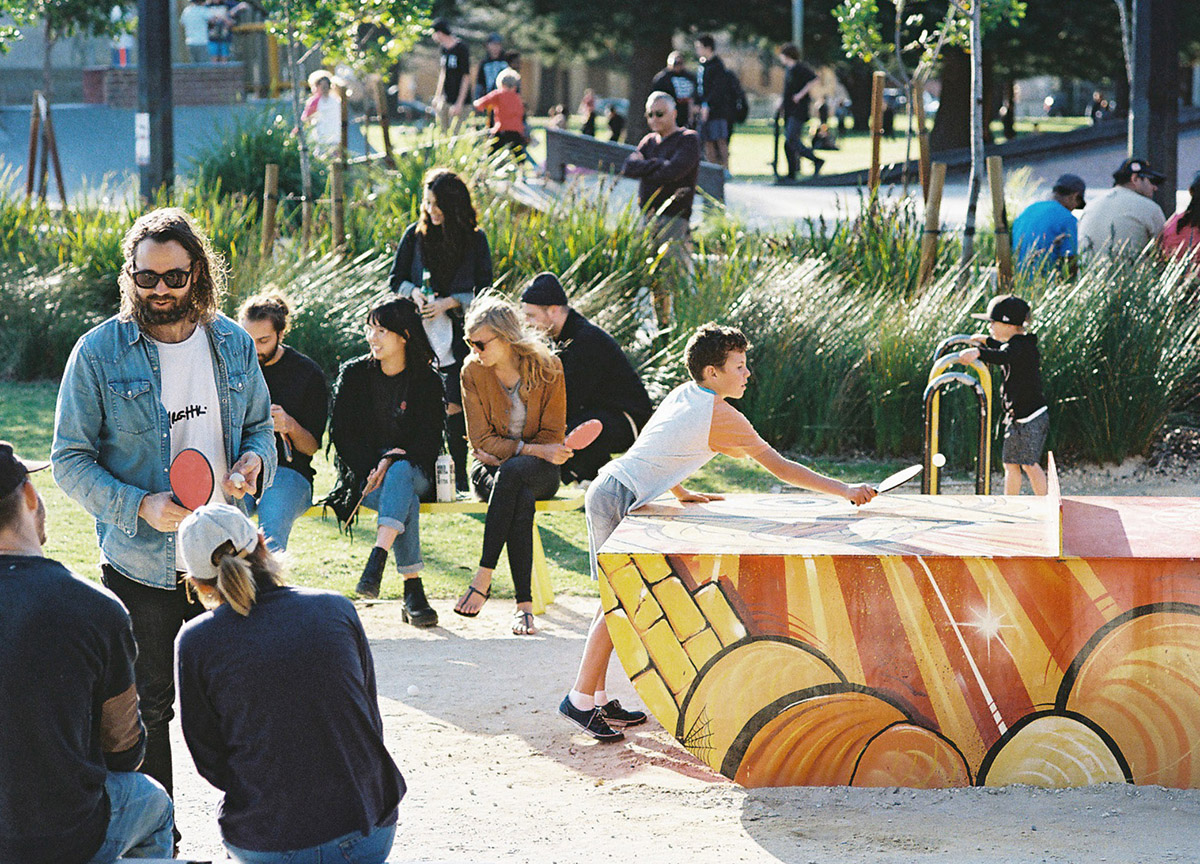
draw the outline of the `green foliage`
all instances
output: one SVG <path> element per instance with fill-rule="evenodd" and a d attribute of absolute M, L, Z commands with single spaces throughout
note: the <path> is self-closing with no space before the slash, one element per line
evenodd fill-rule
<path fill-rule="evenodd" d="M 287 23 L 290 19 L 293 36 L 298 43 L 309 48 L 319 47 L 328 62 L 343 62 L 354 67 L 377 71 L 390 65 L 411 49 L 429 25 L 430 0 L 260 0 L 259 5 L 267 15 L 268 26 L 285 41 L 288 37 Z"/>

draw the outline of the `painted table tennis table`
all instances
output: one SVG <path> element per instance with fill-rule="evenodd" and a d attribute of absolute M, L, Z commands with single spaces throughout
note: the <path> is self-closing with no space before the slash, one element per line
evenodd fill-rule
<path fill-rule="evenodd" d="M 1054 476 L 1049 497 L 883 495 L 861 509 L 831 498 L 804 494 L 738 495 L 706 504 L 653 503 L 630 514 L 599 552 L 601 598 L 618 657 L 646 705 L 689 751 L 716 770 L 746 786 L 821 785 L 944 787 L 1022 783 L 1054 788 L 1114 782 L 1200 788 L 1200 499 L 1059 497 Z"/>

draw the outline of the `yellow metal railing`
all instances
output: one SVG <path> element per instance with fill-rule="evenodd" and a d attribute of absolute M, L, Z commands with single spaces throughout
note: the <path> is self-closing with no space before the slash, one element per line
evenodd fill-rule
<path fill-rule="evenodd" d="M 924 468 L 922 486 L 923 494 L 940 494 L 940 467 L 933 459 L 939 451 L 941 392 L 948 387 L 958 384 L 968 387 L 975 393 L 979 410 L 979 429 L 976 465 L 976 494 L 985 495 L 990 494 L 992 391 L 991 375 L 987 365 L 978 360 L 963 364 L 975 375 L 962 371 L 948 371 L 951 366 L 961 362 L 956 346 L 973 346 L 970 335 L 956 334 L 942 341 L 934 352 L 934 360 L 924 393 Z"/>

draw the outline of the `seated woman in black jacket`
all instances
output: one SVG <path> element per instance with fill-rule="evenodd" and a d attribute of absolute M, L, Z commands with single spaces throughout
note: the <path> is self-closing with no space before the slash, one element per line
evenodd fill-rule
<path fill-rule="evenodd" d="M 396 566 L 404 581 L 403 619 L 419 627 L 434 627 L 439 619 L 425 597 L 420 572 L 424 566 L 421 558 L 418 526 L 420 501 L 432 490 L 436 458 L 441 450 L 441 434 L 444 418 L 444 400 L 441 380 L 432 365 L 433 357 L 416 305 L 408 298 L 393 298 L 377 304 L 367 315 L 365 331 L 370 354 L 343 363 L 335 385 L 331 423 L 331 441 L 337 452 L 338 483 L 326 500 L 344 524 L 358 501 L 379 514 L 376 540 L 356 589 L 361 596 L 377 598 L 389 547 L 394 553 Z"/>
<path fill-rule="evenodd" d="M 446 436 L 455 468 L 456 485 L 460 492 L 468 491 L 466 434 L 459 375 L 468 352 L 463 331 L 463 318 L 475 295 L 492 285 L 493 274 L 492 261 L 486 235 L 479 229 L 469 189 L 457 173 L 437 167 L 425 174 L 419 221 L 407 227 L 397 249 L 389 279 L 390 290 L 413 299 L 422 315 L 424 328 L 436 358 L 435 365 L 442 377 L 446 396 Z"/>

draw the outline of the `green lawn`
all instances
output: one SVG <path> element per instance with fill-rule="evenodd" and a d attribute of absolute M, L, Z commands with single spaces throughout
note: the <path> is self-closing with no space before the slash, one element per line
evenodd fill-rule
<path fill-rule="evenodd" d="M 333 519 L 302 518 L 293 529 L 289 546 L 289 580 L 294 584 L 332 589 L 349 594 L 357 581 L 374 536 L 373 514 L 365 515 L 351 539 L 339 533 Z M 421 519 L 422 549 L 427 566 L 423 576 L 430 595 L 441 598 L 458 597 L 473 574 L 482 540 L 483 516 L 440 515 Z M 12 441 L 18 453 L 30 458 L 49 459 L 57 383 L 47 381 L 30 383 L 0 383 L 0 440 Z M 44 497 L 48 514 L 46 554 L 90 578 L 98 578 L 98 555 L 93 521 L 84 510 L 59 490 L 47 472 L 35 477 L 36 486 Z M 588 574 L 586 534 L 582 511 L 539 515 L 554 587 L 558 593 L 593 595 L 597 592 Z M 755 464 L 719 456 L 687 484 L 701 491 L 765 492 L 778 482 Z M 877 481 L 903 464 L 898 462 L 803 460 L 819 471 L 858 481 Z M 334 470 L 323 452 L 314 459 L 318 497 L 332 486 Z M 512 585 L 503 556 L 492 590 L 497 597 L 512 597 Z M 382 598 L 400 597 L 400 579 L 385 576 Z"/>
<path fill-rule="evenodd" d="M 731 173 L 739 180 L 773 180 L 771 166 L 774 150 L 774 134 L 772 121 L 757 119 L 738 126 L 731 141 L 730 153 Z M 851 132 L 839 139 L 839 150 L 818 151 L 818 155 L 827 161 L 822 172 L 832 174 L 864 170 L 870 167 L 871 144 L 869 135 Z M 1042 118 L 1017 120 L 1017 132 L 1022 135 L 1033 133 L 1035 124 L 1040 132 L 1064 132 L 1087 124 L 1087 119 L 1079 117 Z M 902 117 L 897 117 L 896 138 L 884 138 L 881 144 L 881 159 L 884 165 L 902 161 L 906 150 Z M 392 126 L 393 146 L 399 149 L 415 146 L 423 140 L 423 136 L 407 126 Z M 530 122 L 536 131 L 530 153 L 541 164 L 545 154 L 544 136 L 539 131 L 545 127 L 546 117 L 533 117 Z M 368 141 L 378 150 L 382 151 L 382 134 L 376 125 L 367 130 Z M 998 122 L 992 125 L 996 140 L 1002 140 L 1002 126 Z M 581 117 L 571 117 L 570 129 L 578 130 L 582 122 Z M 803 162 L 802 173 L 806 176 L 811 170 L 811 163 Z M 917 147 L 915 137 L 912 143 L 912 158 L 916 159 Z M 780 150 L 779 167 L 781 171 L 785 169 L 784 157 Z M 600 124 L 600 137 L 607 138 L 607 128 Z M 817 127 L 814 120 L 809 127 L 810 134 Z"/>

